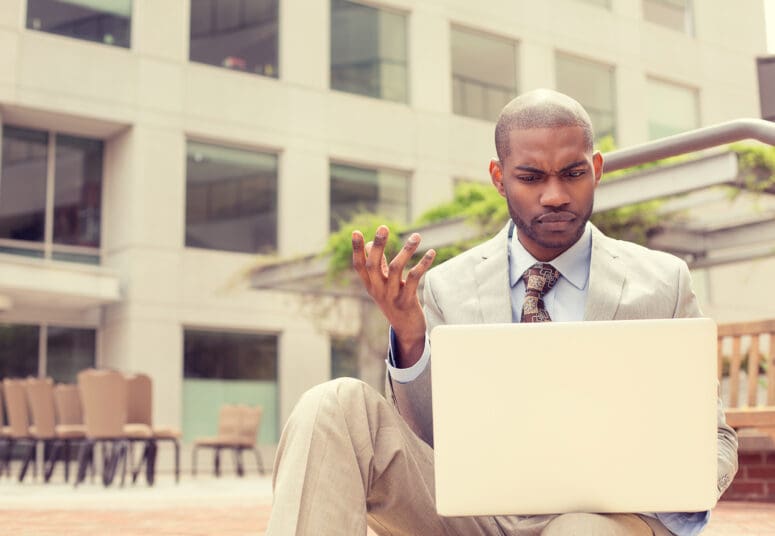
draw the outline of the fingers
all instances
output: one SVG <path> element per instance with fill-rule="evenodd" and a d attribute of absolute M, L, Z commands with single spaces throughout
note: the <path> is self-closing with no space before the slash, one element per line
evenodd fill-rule
<path fill-rule="evenodd" d="M 419 282 L 422 277 L 431 267 L 435 258 L 436 252 L 432 249 L 426 252 L 422 258 L 407 274 L 404 292 L 410 295 L 414 295 L 416 293 Z"/>
<path fill-rule="evenodd" d="M 360 231 L 356 230 L 352 234 L 352 248 L 353 252 L 352 257 L 352 263 L 355 270 L 365 285 L 367 292 L 371 287 L 368 274 L 366 270 L 366 258 L 367 252 L 365 247 L 363 234 Z"/>
<path fill-rule="evenodd" d="M 389 236 L 389 231 L 386 226 L 380 225 L 376 231 L 374 240 L 367 245 L 367 254 L 365 266 L 367 271 L 372 278 L 379 276 L 383 278 L 387 276 L 387 262 L 384 256 L 384 252 Z"/>
<path fill-rule="evenodd" d="M 388 277 L 388 287 L 391 292 L 398 292 L 403 280 L 403 272 L 405 267 L 416 251 L 420 243 L 420 235 L 417 233 L 413 233 L 404 244 L 404 246 L 390 263 L 387 271 Z"/>

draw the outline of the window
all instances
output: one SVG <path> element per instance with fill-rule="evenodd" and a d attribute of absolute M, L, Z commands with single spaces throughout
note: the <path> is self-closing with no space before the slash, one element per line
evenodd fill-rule
<path fill-rule="evenodd" d="M 399 102 L 407 102 L 407 46 L 406 19 L 404 15 L 344 0 L 331 0 L 331 88 L 337 90 Z"/>
<path fill-rule="evenodd" d="M 364 212 L 377 213 L 389 219 L 405 223 L 409 221 L 409 180 L 407 175 L 399 172 L 382 169 L 372 169 L 333 163 L 330 166 L 330 231 L 336 231 L 342 222 L 350 219 L 356 214 Z"/>
<path fill-rule="evenodd" d="M 451 33 L 451 49 L 453 110 L 455 114 L 495 121 L 504 105 L 517 95 L 517 46 L 516 42 L 452 26 Z"/>
<path fill-rule="evenodd" d="M 103 148 L 103 141 L 4 125 L 2 137 L 2 181 L 0 185 L 0 251 L 58 260 L 89 263 L 98 263 L 101 234 L 101 215 Z"/>
<path fill-rule="evenodd" d="M 26 28 L 126 48 L 130 46 L 132 0 L 28 0 Z"/>
<path fill-rule="evenodd" d="M 336 337 L 332 337 L 331 342 L 331 378 L 348 377 L 359 378 L 358 349 L 358 340 L 354 338 Z"/>
<path fill-rule="evenodd" d="M 75 383 L 78 371 L 95 366 L 96 346 L 96 330 L 89 328 L 75 328 L 40 325 L 0 324 L 0 377 L 49 376 L 56 382 Z"/>
<path fill-rule="evenodd" d="M 190 33 L 190 61 L 198 62 L 274 77 L 278 77 L 278 0 L 191 0 Z"/>
<path fill-rule="evenodd" d="M 278 397 L 277 381 L 279 336 L 272 334 L 251 333 L 190 329 L 185 329 L 184 334 L 183 430 L 185 440 L 190 441 L 199 436 L 212 435 L 215 431 L 220 405 L 239 403 L 262 406 L 263 410 L 260 441 L 274 444 L 277 440 L 277 419 Z"/>
<path fill-rule="evenodd" d="M 555 61 L 557 90 L 574 98 L 583 106 L 590 116 L 598 140 L 607 135 L 614 137 L 616 133 L 615 86 L 614 68 L 611 66 L 557 52 Z"/>
<path fill-rule="evenodd" d="M 685 33 L 689 35 L 693 35 L 693 17 L 691 0 L 643 0 L 643 11 L 644 19 L 653 23 Z"/>
<path fill-rule="evenodd" d="M 649 139 L 656 139 L 694 129 L 699 127 L 698 95 L 695 89 L 685 87 L 649 78 L 647 82 L 647 102 Z"/>
<path fill-rule="evenodd" d="M 187 147 L 186 246 L 249 253 L 271 253 L 277 249 L 277 155 L 249 151 L 189 141 Z"/>

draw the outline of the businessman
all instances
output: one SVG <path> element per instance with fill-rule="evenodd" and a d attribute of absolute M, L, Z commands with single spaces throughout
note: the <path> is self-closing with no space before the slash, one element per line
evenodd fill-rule
<path fill-rule="evenodd" d="M 367 523 L 379 535 L 591 535 L 695 535 L 706 525 L 709 513 L 572 514 L 528 516 L 441 517 L 435 514 L 431 401 L 431 353 L 427 334 L 438 324 L 596 320 L 690 317 L 701 315 L 686 264 L 677 257 L 606 237 L 588 221 L 603 168 L 603 155 L 593 150 L 593 130 L 588 114 L 574 99 L 551 90 L 536 90 L 517 97 L 502 110 L 495 129 L 496 160 L 490 161 L 490 179 L 506 203 L 512 220 L 492 239 L 430 270 L 435 252 L 428 250 L 414 267 L 408 264 L 420 245 L 420 235 L 412 233 L 397 256 L 389 261 L 383 256 L 389 230 L 380 225 L 373 242 L 366 245 L 360 231 L 353 232 L 353 265 L 365 288 L 391 325 L 388 356 L 387 399 L 356 379 L 335 380 L 313 388 L 302 397 L 283 431 L 275 464 L 273 509 L 268 530 L 269 535 L 364 535 Z M 737 469 L 737 439 L 718 404 L 718 494 L 724 493 Z M 421 277 L 425 276 L 423 308 L 416 294 Z M 471 356 L 470 368 L 476 368 L 476 356 Z"/>

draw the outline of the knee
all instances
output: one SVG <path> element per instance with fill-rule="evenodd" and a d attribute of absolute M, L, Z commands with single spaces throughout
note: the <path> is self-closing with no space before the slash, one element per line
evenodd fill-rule
<path fill-rule="evenodd" d="M 570 513 L 560 515 L 550 522 L 542 532 L 541 536 L 580 536 L 592 534 L 602 536 L 628 536 L 649 535 L 653 534 L 648 525 L 636 516 L 629 514 L 615 514 Z"/>
<path fill-rule="evenodd" d="M 348 377 L 343 377 L 321 383 L 311 388 L 302 395 L 292 413 L 291 419 L 298 415 L 318 414 L 322 408 L 325 413 L 335 413 L 359 410 L 367 405 L 369 401 L 380 397 L 379 393 L 363 381 Z"/>

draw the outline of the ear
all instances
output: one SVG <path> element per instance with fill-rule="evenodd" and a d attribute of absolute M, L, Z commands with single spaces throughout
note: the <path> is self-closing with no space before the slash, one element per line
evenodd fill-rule
<path fill-rule="evenodd" d="M 491 159 L 489 167 L 489 171 L 491 178 L 493 184 L 500 194 L 505 197 L 505 189 L 503 183 L 503 171 L 501 163 L 496 159 Z"/>
<path fill-rule="evenodd" d="M 602 177 L 604 165 L 603 155 L 598 151 L 593 154 L 593 164 L 595 179 L 595 187 L 598 185 Z"/>

